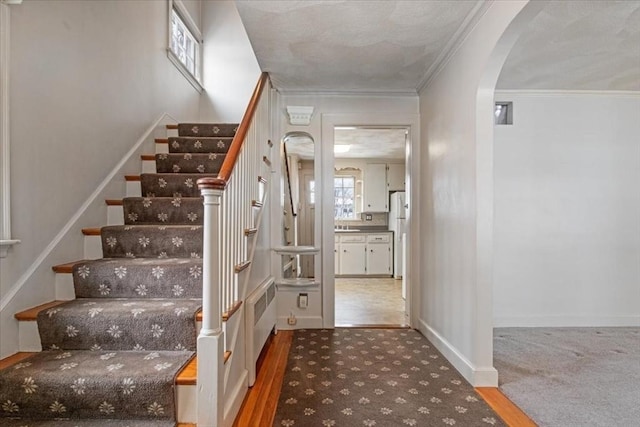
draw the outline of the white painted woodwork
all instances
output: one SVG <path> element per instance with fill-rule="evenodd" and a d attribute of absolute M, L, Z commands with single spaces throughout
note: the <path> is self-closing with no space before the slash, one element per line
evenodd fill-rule
<path fill-rule="evenodd" d="M 366 257 L 367 275 L 391 275 L 391 242 L 387 241 L 388 242 L 368 242 L 366 249 Z"/>
<path fill-rule="evenodd" d="M 347 275 L 361 275 L 366 274 L 366 243 L 350 242 L 341 242 L 340 249 L 340 274 Z"/>
<path fill-rule="evenodd" d="M 156 173 L 156 164 L 155 160 L 143 160 L 141 161 L 142 165 L 142 170 L 141 168 L 142 173 Z M 159 145 L 161 144 L 157 144 L 155 145 Z"/>
<path fill-rule="evenodd" d="M 87 235 L 83 236 L 84 248 L 84 259 L 96 259 L 103 257 L 101 237 L 100 236 Z"/>
<path fill-rule="evenodd" d="M 24 352 L 38 352 L 42 351 L 42 347 L 39 334 L 37 323 L 36 321 L 18 321 L 19 343 L 19 351 Z"/>
<path fill-rule="evenodd" d="M 75 299 L 75 290 L 73 280 L 73 275 L 70 273 L 55 273 L 55 300 L 71 300 Z"/>
<path fill-rule="evenodd" d="M 196 423 L 197 419 L 197 396 L 198 390 L 197 385 L 178 385 L 175 387 L 176 393 L 176 415 L 178 423 Z"/>
<path fill-rule="evenodd" d="M 402 163 L 387 163 L 387 191 L 405 191 L 405 165 Z"/>
<path fill-rule="evenodd" d="M 126 197 L 141 197 L 142 195 L 141 189 L 141 185 L 140 181 L 127 181 L 126 184 Z"/>
<path fill-rule="evenodd" d="M 389 208 L 388 204 L 387 177 L 387 168 L 385 163 L 369 163 L 365 166 L 363 191 L 364 195 L 363 212 L 388 212 Z"/>
<path fill-rule="evenodd" d="M 107 225 L 124 225 L 124 213 L 122 205 L 107 205 Z"/>

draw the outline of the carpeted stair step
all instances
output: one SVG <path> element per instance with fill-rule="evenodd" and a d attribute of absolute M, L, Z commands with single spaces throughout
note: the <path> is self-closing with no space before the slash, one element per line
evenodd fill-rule
<path fill-rule="evenodd" d="M 124 215 L 125 224 L 156 224 L 160 223 L 175 224 L 183 224 L 202 225 L 204 213 L 203 199 L 199 197 L 129 197 L 123 199 L 122 203 Z"/>
<path fill-rule="evenodd" d="M 167 139 L 169 153 L 216 153 L 223 154 L 227 152 L 233 139 L 232 137 L 171 137 Z"/>
<path fill-rule="evenodd" d="M 238 129 L 238 124 L 232 123 L 217 123 L 213 124 L 197 123 L 180 123 L 178 126 L 178 132 L 179 136 L 210 137 L 233 137 Z"/>
<path fill-rule="evenodd" d="M 40 312 L 37 319 L 42 348 L 47 349 L 79 350 L 84 349 L 109 350 L 188 350 L 195 351 L 197 334 L 196 315 L 202 304 L 200 299 L 110 299 L 104 298 L 92 299 L 88 298 L 72 300 Z"/>
<path fill-rule="evenodd" d="M 200 197 L 200 191 L 196 184 L 198 179 L 206 177 L 217 177 L 217 173 L 213 174 L 187 173 L 159 173 L 155 174 L 140 174 L 142 197 Z"/>
<path fill-rule="evenodd" d="M 73 277 L 75 292 L 77 298 L 187 298 L 200 298 L 202 294 L 202 259 L 173 258 L 169 259 L 145 258 L 116 258 L 114 259 L 101 259 L 81 262 L 73 264 Z"/>
<path fill-rule="evenodd" d="M 195 173 L 200 174 L 207 173 L 211 174 L 218 173 L 225 158 L 225 154 L 213 153 L 160 153 L 155 155 L 156 169 L 156 173 Z"/>
<path fill-rule="evenodd" d="M 165 421 L 157 420 L 150 421 L 146 420 L 115 420 L 111 419 L 99 420 L 67 420 L 63 419 L 49 420 L 17 419 L 8 419 L 3 421 L 2 427 L 165 427 L 175 427 L 175 422 L 164 420 Z M 192 423 L 188 425 L 195 427 Z"/>
<path fill-rule="evenodd" d="M 153 258 L 202 258 L 203 236 L 202 226 L 178 225 L 125 225 L 123 226 L 107 226 L 101 228 L 101 237 L 103 254 L 104 258 L 134 257 Z"/>
<path fill-rule="evenodd" d="M 45 351 L 34 355 L 0 371 L 0 417 L 25 417 L 45 420 L 76 418 L 88 420 L 105 419 L 134 419 L 152 421 L 156 426 L 175 425 L 174 377 L 193 356 L 193 352 L 181 351 L 73 351 Z M 126 425 L 137 426 L 126 421 L 119 421 L 115 425 Z M 6 418 L 0 418 L 0 424 L 9 425 Z M 88 425 L 78 421 L 76 425 Z"/>

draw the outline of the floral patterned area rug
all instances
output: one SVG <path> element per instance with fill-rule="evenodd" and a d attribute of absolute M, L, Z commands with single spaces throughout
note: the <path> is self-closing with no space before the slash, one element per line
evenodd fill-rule
<path fill-rule="evenodd" d="M 497 415 L 431 343 L 417 331 L 405 329 L 338 329 L 331 330 L 299 330 L 295 332 L 273 426 L 368 426 L 506 426 Z"/>

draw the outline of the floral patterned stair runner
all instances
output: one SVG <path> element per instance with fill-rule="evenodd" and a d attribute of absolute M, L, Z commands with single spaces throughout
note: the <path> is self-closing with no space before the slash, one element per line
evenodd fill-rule
<path fill-rule="evenodd" d="M 197 333 L 195 317 L 201 306 L 202 278 L 202 200 L 194 183 L 199 177 L 216 175 L 237 128 L 236 124 L 181 124 L 178 138 L 170 138 L 169 153 L 156 155 L 158 174 L 143 174 L 141 181 L 143 197 L 124 198 L 125 226 L 103 226 L 101 233 L 104 258 L 77 264 L 72 268 L 76 299 L 39 313 L 37 321 L 44 351 L 0 372 L 0 425 L 15 426 L 125 426 L 138 427 L 175 425 L 174 377 L 195 354 Z M 195 153 L 184 152 L 185 147 L 197 148 Z"/>

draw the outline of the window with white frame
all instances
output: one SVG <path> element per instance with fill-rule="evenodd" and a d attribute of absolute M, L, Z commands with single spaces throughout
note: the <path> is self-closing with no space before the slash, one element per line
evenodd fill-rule
<path fill-rule="evenodd" d="M 201 68 L 201 51 L 200 34 L 196 25 L 191 18 L 182 2 L 178 0 L 170 0 L 169 39 L 169 47 L 168 51 L 169 57 L 182 73 L 198 90 L 203 90 L 200 82 Z"/>
<path fill-rule="evenodd" d="M 356 219 L 355 204 L 355 176 L 334 176 L 334 218 L 339 220 L 346 219 Z"/>

